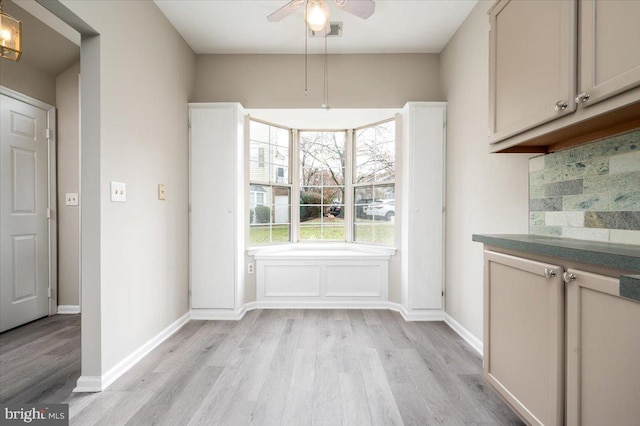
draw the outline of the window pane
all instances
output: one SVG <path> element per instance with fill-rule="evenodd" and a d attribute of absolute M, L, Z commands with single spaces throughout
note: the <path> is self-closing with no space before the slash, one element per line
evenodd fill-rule
<path fill-rule="evenodd" d="M 373 236 L 373 230 L 374 226 L 373 223 L 356 223 L 354 226 L 354 240 L 363 243 L 374 243 Z"/>
<path fill-rule="evenodd" d="M 395 182 L 395 121 L 387 122 L 356 131 L 355 138 L 355 163 L 354 180 L 355 184 L 369 183 L 369 185 L 354 187 L 354 241 L 359 242 L 390 245 L 394 245 L 395 221 L 395 185 L 391 182 Z"/>
<path fill-rule="evenodd" d="M 266 124 L 258 122 L 251 120 L 250 123 L 250 141 L 258 141 L 268 143 L 269 141 L 269 136 L 270 132 L 269 130 L 270 126 Z"/>
<path fill-rule="evenodd" d="M 345 237 L 344 223 L 345 167 L 346 163 L 345 150 L 346 132 L 319 132 L 302 131 L 299 138 L 300 146 L 299 154 L 301 191 L 300 204 L 300 239 L 304 241 L 315 240 L 329 240 L 344 241 Z"/>
<path fill-rule="evenodd" d="M 273 187 L 273 195 L 272 220 L 274 224 L 289 224 L 291 221 L 290 217 L 291 207 L 291 197 L 289 188 L 285 187 Z"/>
<path fill-rule="evenodd" d="M 310 225 L 306 225 L 300 224 L 300 241 L 309 241 L 322 240 L 322 228 L 321 224 L 317 224 L 309 226 Z"/>
<path fill-rule="evenodd" d="M 289 164 L 290 160 L 290 132 L 289 130 L 250 120 L 249 164 L 250 172 L 249 201 L 249 240 L 251 245 L 287 242 L 291 240 L 291 189 L 286 186 L 278 186 L 273 184 L 290 184 Z"/>
<path fill-rule="evenodd" d="M 389 222 L 376 222 L 373 242 L 377 244 L 394 245 L 395 239 L 395 227 L 393 221 Z"/>
<path fill-rule="evenodd" d="M 249 233 L 249 241 L 251 245 L 266 244 L 270 242 L 270 226 L 266 225 L 251 225 Z"/>
<path fill-rule="evenodd" d="M 395 122 L 392 121 L 374 126 L 370 128 L 363 129 L 356 131 L 356 150 L 355 154 L 356 158 L 355 183 L 373 182 L 380 181 L 391 181 L 395 179 Z"/>
<path fill-rule="evenodd" d="M 290 241 L 290 224 L 283 224 L 281 225 L 274 225 L 272 228 L 272 238 L 271 242 L 275 242 L 279 243 L 288 242 Z"/>
<path fill-rule="evenodd" d="M 269 145 L 262 143 L 252 141 L 250 145 L 249 155 L 250 169 L 250 180 L 258 182 L 269 182 L 270 170 L 270 166 L 267 160 L 269 151 Z"/>

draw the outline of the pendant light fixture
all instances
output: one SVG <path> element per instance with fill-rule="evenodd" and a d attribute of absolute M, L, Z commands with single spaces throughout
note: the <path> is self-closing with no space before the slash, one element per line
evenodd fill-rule
<path fill-rule="evenodd" d="M 3 12 L 2 5 L 2 0 L 0 0 L 0 57 L 18 61 L 22 53 L 21 48 L 22 22 Z"/>

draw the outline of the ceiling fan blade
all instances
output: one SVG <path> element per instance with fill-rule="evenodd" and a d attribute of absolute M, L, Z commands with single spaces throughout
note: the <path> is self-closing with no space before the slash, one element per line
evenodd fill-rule
<path fill-rule="evenodd" d="M 267 20 L 271 22 L 277 22 L 283 19 L 291 14 L 300 7 L 304 4 L 304 0 L 291 0 L 291 1 L 268 16 Z"/>
<path fill-rule="evenodd" d="M 350 13 L 363 19 L 367 19 L 374 13 L 375 9 L 375 4 L 374 0 L 335 0 L 336 5 L 346 12 Z"/>

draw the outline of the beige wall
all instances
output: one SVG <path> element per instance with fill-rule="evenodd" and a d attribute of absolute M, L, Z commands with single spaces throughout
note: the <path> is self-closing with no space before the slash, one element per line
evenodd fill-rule
<path fill-rule="evenodd" d="M 471 241 L 473 233 L 527 233 L 528 209 L 528 155 L 514 154 L 488 154 L 487 126 L 488 120 L 488 18 L 486 13 L 493 1 L 480 1 L 476 6 L 441 54 L 441 72 L 444 95 L 448 102 L 447 122 L 446 267 L 446 312 L 481 340 L 483 329 L 483 245 Z"/>
<path fill-rule="evenodd" d="M 58 246 L 58 305 L 79 305 L 79 275 L 80 271 L 79 246 L 79 237 L 80 227 L 78 206 L 65 206 L 65 193 L 79 193 L 79 80 L 80 64 L 77 63 L 56 77 L 57 137 L 57 158 Z"/>
<path fill-rule="evenodd" d="M 313 55 L 309 56 L 309 95 L 304 97 L 304 55 L 198 55 L 196 69 L 196 102 L 239 102 L 246 108 L 317 108 L 323 103 L 323 55 Z M 439 54 L 372 54 L 368 55 L 329 55 L 329 105 L 334 108 L 373 108 L 402 107 L 408 101 L 443 101 L 440 83 Z"/>
<path fill-rule="evenodd" d="M 10 60 L 2 59 L 0 62 L 0 85 L 11 89 L 46 103 L 53 106 L 56 106 L 56 78 L 42 71 L 23 62 L 15 62 Z"/>
<path fill-rule="evenodd" d="M 304 97 L 304 55 L 197 55 L 196 68 L 195 101 L 200 102 L 239 102 L 246 108 L 317 108 L 323 103 L 323 55 L 312 55 L 309 59 L 309 95 Z M 440 79 L 440 61 L 438 54 L 364 54 L 360 55 L 329 55 L 329 103 L 332 108 L 400 108 L 410 101 L 443 101 Z M 389 274 L 389 297 L 391 301 L 400 302 L 400 254 L 391 259 Z M 256 301 L 256 274 L 245 274 L 245 302 Z M 245 262 L 254 262 L 253 257 L 247 256 Z"/>
<path fill-rule="evenodd" d="M 83 192 L 83 253 L 85 246 L 85 236 L 94 240 L 88 247 L 98 248 L 99 258 L 83 256 L 83 328 L 87 311 L 94 336 L 83 332 L 83 376 L 102 375 L 182 316 L 188 311 L 188 127 L 187 102 L 192 98 L 195 63 L 195 54 L 151 1 L 116 2 L 63 0 L 63 4 L 98 32 L 100 37 L 83 38 L 82 54 L 83 108 L 82 172 Z M 127 186 L 127 203 L 110 202 L 110 181 L 124 182 Z M 86 207 L 99 222 L 90 229 L 85 229 L 84 216 Z M 157 200 L 157 186 L 164 183 L 167 191 L 167 201 Z M 84 122 L 85 111 L 89 114 L 99 113 L 96 124 Z M 85 192 L 86 185 L 97 185 L 97 198 Z M 99 361 L 100 366 L 85 364 L 86 354 Z M 91 89 L 94 106 L 84 94 Z M 88 350 L 91 344 L 98 348 L 98 355 Z M 90 125 L 100 125 L 97 134 Z M 99 56 L 93 57 L 99 48 Z M 99 75 L 99 87 L 95 84 Z"/>

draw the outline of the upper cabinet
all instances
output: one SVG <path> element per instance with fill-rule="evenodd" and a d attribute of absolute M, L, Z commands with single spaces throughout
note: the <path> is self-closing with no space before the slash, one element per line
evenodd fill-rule
<path fill-rule="evenodd" d="M 519 1 L 501 0 L 491 12 L 490 51 L 490 143 L 497 142 L 575 111 L 574 95 L 576 83 L 575 61 L 576 29 L 575 1 Z"/>
<path fill-rule="evenodd" d="M 640 1 L 582 0 L 580 4 L 580 74 L 579 93 L 576 100 L 588 107 L 627 90 L 640 86 L 640 5 Z"/>
<path fill-rule="evenodd" d="M 636 23 L 640 13 L 640 1 L 611 0 L 523 1 L 513 0 L 499 0 L 490 10 L 489 105 L 489 140 L 492 152 L 548 152 L 640 127 L 640 26 Z"/>

